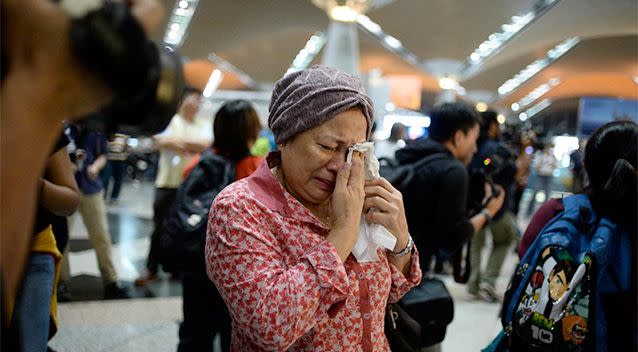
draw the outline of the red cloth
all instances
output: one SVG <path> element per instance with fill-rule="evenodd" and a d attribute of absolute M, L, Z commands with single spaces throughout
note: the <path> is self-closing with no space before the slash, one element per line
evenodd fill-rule
<path fill-rule="evenodd" d="M 253 173 L 258 167 L 260 163 L 262 158 L 254 156 L 247 156 L 238 162 L 235 166 L 235 179 L 238 180 L 247 177 Z M 195 166 L 199 163 L 202 154 L 197 154 L 192 157 L 188 164 L 186 166 L 183 172 L 183 179 L 186 179 Z"/>
<path fill-rule="evenodd" d="M 520 258 L 523 257 L 528 249 L 532 244 L 542 229 L 551 219 L 564 210 L 564 207 L 561 199 L 551 199 L 546 202 L 534 213 L 526 230 L 521 239 L 521 241 L 517 252 Z"/>
<path fill-rule="evenodd" d="M 409 274 L 407 279 L 394 265 L 390 264 L 383 249 L 378 251 L 380 261 L 359 264 L 351 255 L 343 264 L 333 244 L 324 239 L 331 231 L 295 198 L 284 189 L 264 161 L 254 174 L 227 187 L 215 199 L 209 220 L 206 247 L 207 271 L 229 308 L 233 320 L 231 351 L 390 351 L 384 332 L 384 316 L 387 302 L 396 302 L 410 289 L 420 282 L 421 276 L 417 250 L 413 252 Z"/>

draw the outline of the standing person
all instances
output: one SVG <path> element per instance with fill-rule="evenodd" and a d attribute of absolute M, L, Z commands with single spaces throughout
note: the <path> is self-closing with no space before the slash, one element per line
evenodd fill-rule
<path fill-rule="evenodd" d="M 604 271 L 604 275 L 614 275 L 615 284 L 613 290 L 608 289 L 595 294 L 601 296 L 599 309 L 605 319 L 604 323 L 597 319 L 602 315 L 596 314 L 595 326 L 601 324 L 606 327 L 606 340 L 599 343 L 611 351 L 636 350 L 638 338 L 638 318 L 635 313 L 637 309 L 638 286 L 636 273 L 638 253 L 637 236 L 638 174 L 638 125 L 631 121 L 615 121 L 603 125 L 592 134 L 584 149 L 584 166 L 589 182 L 585 193 L 597 218 L 607 217 L 618 225 L 617 233 L 613 234 L 614 241 L 619 241 L 620 235 L 628 235 L 631 248 L 632 258 L 608 258 L 611 263 L 624 260 L 630 263 L 631 273 L 619 273 L 631 278 L 631 283 L 622 289 L 618 283 L 617 274 L 610 270 Z M 534 214 L 521 240 L 518 250 L 519 257 L 523 258 L 543 228 L 556 216 L 565 210 L 564 201 L 560 199 L 548 199 Z M 593 334 L 598 329 L 591 329 L 589 333 Z M 618 319 L 621 315 L 626 318 Z"/>
<path fill-rule="evenodd" d="M 128 145 L 127 143 L 130 136 L 122 133 L 115 133 L 108 142 L 108 150 L 107 163 L 101 174 L 104 190 L 104 195 L 106 203 L 112 205 L 117 205 L 120 192 L 126 169 L 126 160 L 128 156 Z M 109 195 L 109 186 L 111 178 L 113 181 L 113 186 Z"/>
<path fill-rule="evenodd" d="M 520 138 L 519 153 L 516 162 L 515 186 L 513 200 L 511 206 L 514 215 L 518 215 L 520 207 L 520 203 L 524 192 L 527 187 L 529 179 L 533 138 L 533 134 L 529 132 L 522 132 Z"/>
<path fill-rule="evenodd" d="M 61 253 L 57 246 L 58 242 L 64 240 L 52 225 L 56 216 L 64 217 L 72 215 L 78 207 L 80 197 L 72 166 L 66 148 L 68 141 L 67 137 L 62 133 L 46 164 L 44 173 L 40 181 L 39 199 L 30 256 L 25 271 L 22 289 L 17 298 L 13 314 L 12 323 L 20 336 L 23 351 L 45 351 L 47 347 L 47 341 L 57 332 L 57 300 L 55 295 L 60 265 Z"/>
<path fill-rule="evenodd" d="M 182 181 L 183 170 L 194 155 L 203 151 L 211 145 L 212 137 L 212 132 L 208 121 L 196 118 L 201 101 L 201 91 L 191 87 L 187 87 L 184 92 L 179 112 L 175 115 L 166 129 L 153 137 L 160 153 L 157 176 L 155 182 L 155 197 L 153 206 L 154 212 L 153 219 L 154 229 L 151 235 L 151 242 L 146 265 L 146 272 L 134 281 L 135 286 L 143 286 L 158 279 L 159 261 L 159 241 L 164 221 L 176 196 L 177 190 Z M 170 268 L 164 268 L 170 272 Z"/>
<path fill-rule="evenodd" d="M 205 261 L 202 255 L 200 266 L 191 268 L 180 272 L 182 282 L 183 302 L 183 320 L 180 326 L 178 352 L 199 351 L 211 351 L 213 347 L 213 339 L 217 333 L 221 338 L 222 351 L 230 351 L 231 325 L 231 318 L 225 305 L 212 281 L 207 277 Z M 249 176 L 256 170 L 262 158 L 250 155 L 250 151 L 258 137 L 261 127 L 257 113 L 248 101 L 242 100 L 228 101 L 222 106 L 215 116 L 213 129 L 214 141 L 212 148 L 212 153 L 223 157 L 233 166 L 234 174 L 234 180 L 239 180 Z M 201 185 L 212 185 L 209 180 L 224 180 L 224 166 L 213 167 L 214 163 L 203 161 L 200 165 L 200 156 L 192 159 L 190 165 L 186 168 L 184 185 L 188 185 L 192 190 Z M 196 252 L 204 253 L 205 226 L 203 229 L 201 246 Z M 192 179 L 193 178 L 206 178 L 206 180 Z M 199 193 L 207 192 L 202 189 Z"/>
<path fill-rule="evenodd" d="M 390 136 L 387 140 L 383 140 L 375 143 L 375 156 L 378 158 L 386 158 L 394 160 L 395 158 L 395 153 L 397 150 L 402 148 L 406 145 L 405 140 L 407 136 L 407 127 L 401 123 L 395 123 L 391 128 Z"/>
<path fill-rule="evenodd" d="M 111 299 L 130 298 L 128 292 L 117 284 L 117 273 L 113 262 L 111 237 L 108 227 L 106 208 L 103 197 L 103 188 L 99 173 L 106 163 L 107 143 L 106 137 L 101 133 L 93 131 L 84 122 L 69 126 L 67 135 L 76 149 L 72 153 L 72 159 L 76 164 L 75 178 L 80 190 L 80 201 L 78 209 L 88 233 L 91 243 L 95 250 L 100 271 L 104 286 L 104 299 Z M 65 285 L 70 276 L 70 270 L 67 245 L 64 255 L 61 271 L 60 284 Z M 74 218 L 69 216 L 69 229 L 73 228 Z"/>
<path fill-rule="evenodd" d="M 281 151 L 271 153 L 253 175 L 232 184 L 217 196 L 210 211 L 206 247 L 207 271 L 228 307 L 232 318 L 232 351 L 321 351 L 390 350 L 384 331 L 384 320 L 387 303 L 397 301 L 422 279 L 417 252 L 409 236 L 400 193 L 384 178 L 365 180 L 363 154 L 353 151 L 351 164 L 346 162 L 350 147 L 366 141 L 372 125 L 372 105 L 357 77 L 324 65 L 286 75 L 276 83 L 270 105 L 269 124 Z M 362 213 L 367 222 L 383 225 L 397 240 L 391 253 L 378 247 L 376 260 L 359 262 L 351 253 L 359 234 Z"/>
<path fill-rule="evenodd" d="M 553 149 L 551 143 L 545 143 L 541 151 L 536 153 L 533 162 L 533 167 L 536 173 L 536 178 L 534 188 L 530 200 L 527 212 L 529 217 L 533 213 L 535 206 L 537 192 L 542 188 L 545 196 L 545 201 L 549 200 L 551 196 L 551 190 L 554 170 L 558 167 L 558 163 L 553 154 Z"/>
<path fill-rule="evenodd" d="M 493 198 L 488 194 L 486 198 L 490 199 L 480 213 L 469 218 L 467 214 L 468 180 L 467 166 L 476 150 L 476 142 L 479 135 L 480 118 L 474 110 L 460 103 L 445 103 L 434 108 L 430 114 L 431 122 L 429 129 L 429 137 L 396 152 L 396 157 L 400 164 L 411 164 L 428 157 L 433 158 L 430 162 L 415 170 L 417 175 L 403 196 L 408 224 L 416 244 L 421 251 L 421 267 L 428 272 L 433 255 L 440 251 L 443 259 L 457 249 L 493 218 L 502 207 L 504 199 L 504 192 Z"/>
<path fill-rule="evenodd" d="M 514 155 L 501 140 L 501 131 L 496 112 L 489 110 L 481 114 L 482 124 L 478 150 L 469 167 L 474 172 L 485 171 L 495 184 L 500 185 L 503 189 L 505 200 L 503 205 L 488 224 L 480 229 L 472 238 L 470 255 L 471 271 L 468 283 L 468 292 L 488 302 L 496 302 L 498 298 L 495 291 L 495 284 L 508 251 L 512 242 L 516 236 L 517 231 L 514 216 L 510 210 L 510 206 L 516 168 Z M 481 254 L 485 244 L 486 232 L 489 228 L 492 242 L 489 258 L 485 271 L 481 270 Z"/>

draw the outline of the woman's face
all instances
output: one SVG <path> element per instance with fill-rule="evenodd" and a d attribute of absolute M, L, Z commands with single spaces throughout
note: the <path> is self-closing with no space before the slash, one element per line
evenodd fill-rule
<path fill-rule="evenodd" d="M 283 174 L 287 188 L 304 206 L 316 206 L 324 203 L 329 199 L 333 192 L 338 171 L 345 162 L 348 148 L 357 143 L 366 142 L 367 125 L 365 117 L 359 109 L 352 109 L 338 114 L 333 118 L 310 130 L 301 133 L 285 143 L 280 148 Z"/>

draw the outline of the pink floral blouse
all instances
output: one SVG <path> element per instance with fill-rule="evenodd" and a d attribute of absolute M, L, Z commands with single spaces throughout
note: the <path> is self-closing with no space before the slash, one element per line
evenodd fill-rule
<path fill-rule="evenodd" d="M 409 290 L 420 282 L 421 276 L 417 251 L 413 251 L 409 277 L 405 277 L 395 266 L 389 263 L 384 251 L 378 250 L 380 261 L 359 264 L 351 255 L 343 265 L 334 246 L 325 240 L 330 230 L 279 184 L 264 160 L 254 174 L 231 185 L 219 194 L 212 206 L 209 219 L 206 246 L 207 271 L 229 308 L 232 319 L 232 337 L 231 350 L 236 351 L 390 351 L 384 332 L 384 318 L 387 301 L 396 302 Z"/>

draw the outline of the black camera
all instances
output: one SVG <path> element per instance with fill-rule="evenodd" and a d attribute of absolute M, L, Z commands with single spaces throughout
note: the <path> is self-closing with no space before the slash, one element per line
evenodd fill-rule
<path fill-rule="evenodd" d="M 100 7 L 72 20 L 70 34 L 73 53 L 80 63 L 103 80 L 113 92 L 114 97 L 111 102 L 87 118 L 101 121 L 106 131 L 122 130 L 132 134 L 154 134 L 165 128 L 177 109 L 184 85 L 183 67 L 179 55 L 168 48 L 162 48 L 148 39 L 142 27 L 134 17 L 125 3 L 121 2 L 105 1 Z"/>
<path fill-rule="evenodd" d="M 513 182 L 516 171 L 516 157 L 508 148 L 500 143 L 491 154 L 482 158 L 480 165 L 475 165 L 469 169 L 469 179 L 468 208 L 471 214 L 478 213 L 485 205 L 485 186 L 486 182 L 491 188 L 492 197 L 498 197 L 501 191 L 495 185 L 501 185 L 504 189 L 508 189 Z"/>

